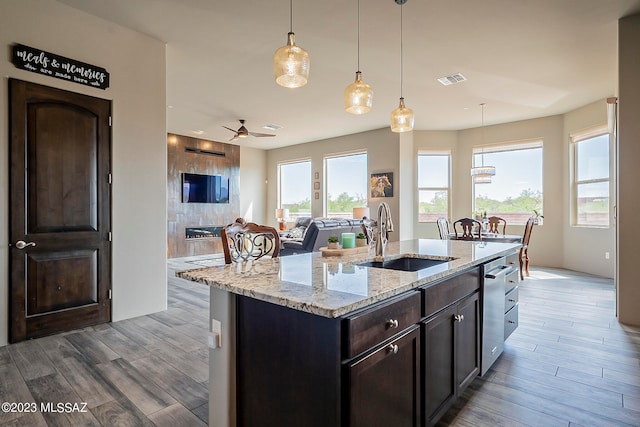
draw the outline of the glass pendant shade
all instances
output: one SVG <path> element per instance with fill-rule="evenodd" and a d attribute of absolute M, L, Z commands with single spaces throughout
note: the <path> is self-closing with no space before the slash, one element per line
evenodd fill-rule
<path fill-rule="evenodd" d="M 399 107 L 391 112 L 391 130 L 394 132 L 407 132 L 412 130 L 414 125 L 414 114 L 412 109 L 406 107 L 404 103 L 404 98 L 401 97 L 400 100 Z"/>
<path fill-rule="evenodd" d="M 273 57 L 273 65 L 276 83 L 281 86 L 291 88 L 297 88 L 306 85 L 309 75 L 310 61 L 309 54 L 302 48 L 295 44 L 295 34 L 289 31 L 286 45 L 276 50 Z"/>
<path fill-rule="evenodd" d="M 373 96 L 373 90 L 370 85 L 362 81 L 361 72 L 357 70 L 355 81 L 346 87 L 344 93 L 344 102 L 346 111 L 352 114 L 364 114 L 369 112 L 372 108 Z"/>
<path fill-rule="evenodd" d="M 473 179 L 473 183 L 476 184 L 488 184 L 492 182 L 492 180 L 491 176 L 474 176 Z"/>

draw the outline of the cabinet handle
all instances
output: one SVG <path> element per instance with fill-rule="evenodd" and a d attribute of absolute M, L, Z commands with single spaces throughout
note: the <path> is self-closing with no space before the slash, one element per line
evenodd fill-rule
<path fill-rule="evenodd" d="M 387 327 L 391 329 L 398 328 L 399 325 L 398 320 L 394 319 L 388 319 L 386 323 Z"/>
<path fill-rule="evenodd" d="M 458 322 L 460 322 L 464 320 L 464 316 L 461 314 L 457 314 L 459 315 L 454 315 L 454 320 Z"/>
<path fill-rule="evenodd" d="M 508 319 L 508 323 L 515 324 L 515 321 L 509 320 Z"/>
<path fill-rule="evenodd" d="M 512 299 L 508 299 L 509 302 L 516 302 L 516 300 Z"/>
<path fill-rule="evenodd" d="M 387 349 L 389 354 L 397 354 L 399 349 L 398 345 L 392 344 L 390 344 Z"/>

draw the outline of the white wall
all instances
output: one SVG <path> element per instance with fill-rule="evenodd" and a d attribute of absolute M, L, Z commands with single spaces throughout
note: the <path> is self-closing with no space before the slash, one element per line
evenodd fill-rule
<path fill-rule="evenodd" d="M 609 228 L 589 228 L 572 226 L 571 221 L 572 186 L 571 177 L 572 172 L 571 163 L 571 144 L 570 135 L 579 131 L 607 124 L 607 113 L 606 100 L 604 99 L 568 113 L 564 115 L 563 150 L 563 185 L 564 233 L 564 261 L 563 266 L 568 269 L 575 270 L 610 278 L 614 278 L 615 236 L 615 229 L 613 219 Z M 614 187 L 612 181 L 610 195 L 614 195 Z M 605 252 L 609 252 L 610 258 L 605 260 Z M 613 196 L 610 201 L 613 205 Z M 611 157 L 613 163 L 613 151 Z"/>
<path fill-rule="evenodd" d="M 4 78 L 0 88 L 0 179 L 0 320 L 0 345 L 7 344 L 8 288 L 8 159 L 8 138 L 7 129 L 8 109 L 7 76 L 89 95 L 112 100 L 113 123 L 112 132 L 112 157 L 113 175 L 112 198 L 113 262 L 113 321 L 166 309 L 166 136 L 165 45 L 159 41 L 89 15 L 52 0 L 0 1 L 0 45 L 5 53 L 0 59 L 0 73 Z M 110 88 L 105 91 L 16 69 L 9 61 L 10 46 L 14 43 L 19 43 L 106 68 L 111 78 Z"/>
<path fill-rule="evenodd" d="M 390 234 L 390 240 L 398 240 L 401 233 L 402 225 L 398 220 L 400 216 L 400 195 L 399 186 L 404 185 L 412 186 L 412 182 L 403 182 L 403 178 L 399 174 L 399 137 L 387 128 L 291 146 L 279 149 L 275 149 L 267 151 L 267 169 L 268 177 L 266 215 L 266 222 L 276 227 L 277 223 L 273 215 L 277 200 L 277 166 L 279 162 L 283 162 L 301 159 L 310 159 L 312 163 L 312 171 L 319 173 L 321 184 L 321 196 L 324 189 L 324 156 L 361 151 L 366 151 L 368 160 L 368 173 L 385 172 L 394 172 L 394 197 L 369 199 L 369 204 L 372 217 L 376 216 L 377 208 L 380 202 L 384 201 L 388 203 L 394 220 L 395 232 Z M 322 195 L 319 200 L 314 200 L 312 191 L 312 216 L 319 217 L 323 215 L 323 200 Z"/>
<path fill-rule="evenodd" d="M 266 164 L 267 152 L 264 150 L 245 147 L 241 146 L 240 151 L 240 211 L 241 215 L 245 220 L 261 224 L 269 223 L 268 222 L 265 210 L 267 187 L 267 174 Z"/>

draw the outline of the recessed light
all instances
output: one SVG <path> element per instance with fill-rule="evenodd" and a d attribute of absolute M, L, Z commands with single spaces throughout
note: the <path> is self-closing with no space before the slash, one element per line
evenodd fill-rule
<path fill-rule="evenodd" d="M 270 130 L 275 131 L 283 128 L 283 126 L 275 124 L 268 124 L 261 127 L 268 130 Z"/>
<path fill-rule="evenodd" d="M 191 132 L 197 135 L 201 135 L 205 133 L 204 132 L 203 130 L 192 130 Z"/>

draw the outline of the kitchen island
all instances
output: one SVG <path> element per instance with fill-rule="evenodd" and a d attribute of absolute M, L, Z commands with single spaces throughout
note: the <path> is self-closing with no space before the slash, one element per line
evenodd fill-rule
<path fill-rule="evenodd" d="M 210 359 L 210 424 L 214 426 L 293 425 L 317 426 L 364 425 L 433 425 L 480 371 L 480 299 L 484 264 L 497 258 L 514 255 L 520 244 L 421 239 L 391 243 L 387 246 L 385 261 L 402 257 L 431 259 L 440 263 L 415 271 L 405 271 L 362 265 L 369 261 L 378 261 L 371 254 L 354 251 L 341 257 L 322 257 L 320 252 L 179 272 L 179 277 L 210 285 L 212 327 Z"/>

